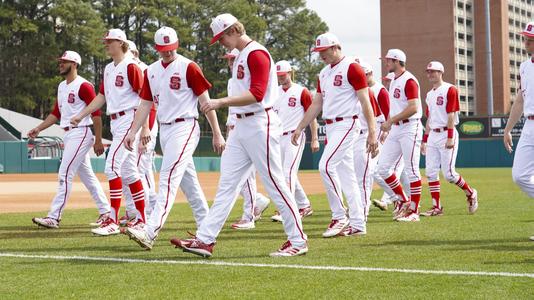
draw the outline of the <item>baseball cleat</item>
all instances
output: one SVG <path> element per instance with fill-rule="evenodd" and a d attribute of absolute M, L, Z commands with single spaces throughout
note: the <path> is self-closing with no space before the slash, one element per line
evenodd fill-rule
<path fill-rule="evenodd" d="M 361 236 L 366 235 L 366 231 L 361 231 L 363 230 L 356 229 L 351 226 L 348 226 L 342 231 L 337 235 L 340 236 Z"/>
<path fill-rule="evenodd" d="M 100 214 L 98 218 L 95 222 L 90 223 L 90 226 L 100 226 L 105 220 L 109 218 L 109 211 L 108 213 Z"/>
<path fill-rule="evenodd" d="M 254 209 L 254 221 L 257 221 L 262 218 L 261 217 L 262 213 L 266 210 L 269 205 L 270 201 L 269 198 L 268 198 L 263 195 L 259 193 L 257 194 L 256 203 Z"/>
<path fill-rule="evenodd" d="M 473 189 L 473 192 L 471 196 L 467 197 L 468 206 L 468 210 L 470 214 L 474 214 L 478 209 L 478 193 L 476 189 Z"/>
<path fill-rule="evenodd" d="M 299 213 L 301 217 L 302 218 L 310 216 L 313 214 L 313 210 L 310 205 L 307 207 L 301 208 L 299 209 Z"/>
<path fill-rule="evenodd" d="M 529 241 L 534 241 L 534 235 L 529 238 L 531 240 Z"/>
<path fill-rule="evenodd" d="M 398 203 L 396 208 L 393 213 L 393 220 L 397 220 L 399 218 L 403 217 L 409 213 L 410 212 L 411 212 L 410 206 L 410 202 L 403 202 L 405 203 L 400 202 Z"/>
<path fill-rule="evenodd" d="M 138 226 L 136 227 L 129 227 L 125 229 L 125 234 L 129 236 L 129 238 L 135 241 L 138 245 L 147 250 L 151 250 L 153 246 L 154 242 L 154 240 L 149 238 L 148 234 L 147 233 L 144 229 L 143 227 Z"/>
<path fill-rule="evenodd" d="M 280 249 L 279 249 L 275 252 L 270 253 L 271 258 L 272 257 L 287 257 L 304 255 L 308 252 L 308 248 L 306 244 L 302 247 L 293 247 L 290 241 L 286 241 L 281 247 Z"/>
<path fill-rule="evenodd" d="M 100 226 L 91 230 L 91 231 L 94 235 L 103 236 L 107 236 L 111 235 L 120 234 L 120 227 L 110 218 L 109 218 L 103 222 Z"/>
<path fill-rule="evenodd" d="M 51 229 L 55 229 L 59 228 L 59 222 L 55 219 L 47 217 L 43 218 L 32 218 L 32 222 L 36 224 L 40 227 L 43 227 Z"/>
<path fill-rule="evenodd" d="M 436 216 L 442 216 L 443 214 L 443 207 L 439 208 L 440 207 L 433 207 L 433 208 L 421 214 L 421 216 L 429 217 Z"/>
<path fill-rule="evenodd" d="M 254 221 L 250 221 L 243 219 L 240 220 L 233 224 L 231 226 L 232 229 L 241 230 L 245 230 L 254 229 L 255 227 L 255 223 Z"/>
<path fill-rule="evenodd" d="M 372 199 L 372 204 L 376 207 L 383 211 L 387 211 L 388 207 L 388 204 L 384 201 L 383 201 L 376 199 Z"/>
<path fill-rule="evenodd" d="M 327 229 L 322 235 L 325 238 L 333 237 L 336 236 L 346 228 L 349 224 L 348 219 L 344 218 L 346 219 L 338 220 L 332 220 Z"/>
<path fill-rule="evenodd" d="M 119 225 L 122 226 L 128 226 L 126 225 L 130 222 L 134 222 L 136 221 L 136 217 L 135 214 L 130 215 L 132 216 L 122 216 L 119 220 Z"/>
<path fill-rule="evenodd" d="M 416 213 L 412 211 L 403 216 L 396 219 L 396 221 L 401 222 L 416 222 L 420 221 L 419 214 Z"/>
<path fill-rule="evenodd" d="M 214 243 L 210 244 L 206 244 L 201 241 L 195 237 L 188 239 L 180 239 L 174 238 L 170 240 L 171 244 L 175 245 L 176 248 L 181 248 L 185 252 L 187 252 L 207 258 L 211 257 L 213 253 L 213 249 Z"/>
<path fill-rule="evenodd" d="M 282 222 L 283 220 L 280 213 L 278 212 L 280 211 L 275 211 L 275 213 L 272 217 L 271 215 L 271 220 L 274 222 Z"/>

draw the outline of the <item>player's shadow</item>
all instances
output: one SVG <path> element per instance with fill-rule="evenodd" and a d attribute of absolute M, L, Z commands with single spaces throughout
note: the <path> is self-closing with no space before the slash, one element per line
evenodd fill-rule
<path fill-rule="evenodd" d="M 513 244 L 517 243 L 528 242 L 523 238 L 512 238 L 508 239 L 486 239 L 464 240 L 443 240 L 439 239 L 425 240 L 410 240 L 388 241 L 379 244 L 371 245 L 375 247 L 404 246 L 465 246 L 465 248 L 447 249 L 448 250 L 462 250 L 479 249 L 484 250 L 507 251 L 517 251 L 528 250 L 532 251 L 532 246 L 528 245 L 522 246 Z"/>
<path fill-rule="evenodd" d="M 61 253 L 76 252 L 78 256 L 80 252 L 85 251 L 89 251 L 92 253 L 85 253 L 80 255 L 93 255 L 97 252 L 104 253 L 102 252 L 114 253 L 115 254 L 129 252 L 140 252 L 144 251 L 139 247 L 133 244 L 131 245 L 112 246 L 108 245 L 86 245 L 71 247 L 67 246 L 57 247 L 51 247 L 41 246 L 37 248 L 29 246 L 28 248 L 2 248 L 1 251 L 4 252 L 20 252 L 36 254 L 51 255 L 55 255 L 54 253 L 58 253 L 57 255 L 63 255 Z"/>

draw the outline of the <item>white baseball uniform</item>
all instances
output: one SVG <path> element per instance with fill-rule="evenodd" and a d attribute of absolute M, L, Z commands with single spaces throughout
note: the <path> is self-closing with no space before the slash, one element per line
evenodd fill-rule
<path fill-rule="evenodd" d="M 378 171 L 382 177 L 394 192 L 405 201 L 409 201 L 403 190 L 394 171 L 395 164 L 402 155 L 405 165 L 407 175 L 408 173 L 410 184 L 410 190 L 411 210 L 417 213 L 421 192 L 421 178 L 419 170 L 420 148 L 423 130 L 420 120 L 422 113 L 421 103 L 418 100 L 417 107 L 417 112 L 408 119 L 403 120 L 393 125 L 382 148 L 382 153 L 380 157 Z M 395 78 L 391 81 L 389 89 L 390 103 L 390 118 L 402 112 L 408 105 L 408 100 L 418 98 L 420 94 L 418 81 L 410 72 L 404 71 L 401 75 Z"/>
<path fill-rule="evenodd" d="M 283 127 L 283 132 L 280 142 L 282 158 L 282 164 L 286 182 L 294 196 L 299 209 L 310 207 L 311 205 L 307 197 L 302 197 L 303 193 L 305 195 L 297 175 L 306 141 L 306 136 L 303 130 L 297 146 L 293 145 L 291 141 L 292 134 L 296 129 L 300 121 L 311 104 L 312 100 L 310 92 L 301 85 L 293 83 L 286 91 L 282 86 L 279 86 L 279 98 L 273 107 L 274 111 L 278 114 Z M 297 198 L 296 191 L 298 187 L 300 191 Z"/>
<path fill-rule="evenodd" d="M 146 232 L 151 239 L 155 239 L 162 228 L 174 203 L 178 187 L 181 186 L 192 208 L 197 224 L 199 224 L 206 215 L 208 208 L 206 200 L 198 182 L 192 155 L 198 144 L 200 136 L 200 129 L 197 121 L 198 115 L 198 97 L 208 90 L 212 86 L 205 78 L 197 64 L 178 54 L 176 59 L 167 65 L 161 59 L 151 64 L 146 71 L 145 80 L 142 91 L 140 95 L 142 99 L 156 103 L 157 107 L 157 117 L 160 124 L 160 138 L 163 154 L 163 159 L 160 172 L 159 187 L 156 203 L 145 227 Z"/>
<path fill-rule="evenodd" d="M 524 62 L 520 65 L 520 88 L 524 101 L 523 111 L 526 119 L 517 147 L 515 151 L 514 160 L 512 170 L 513 181 L 526 193 L 531 197 L 534 198 L 534 160 L 532 159 L 534 156 L 534 57 Z"/>
<path fill-rule="evenodd" d="M 232 72 L 232 93 L 238 96 L 250 91 L 258 101 L 254 103 L 238 107 L 232 107 L 232 112 L 236 113 L 237 119 L 235 127 L 227 142 L 226 148 L 222 155 L 221 164 L 221 175 L 218 190 L 213 204 L 197 232 L 196 238 L 207 244 L 213 244 L 229 215 L 237 197 L 238 189 L 245 181 L 250 174 L 252 166 L 256 168 L 270 197 L 277 207 L 284 221 L 283 226 L 289 240 L 294 247 L 302 247 L 306 245 L 307 236 L 303 231 L 300 215 L 293 196 L 285 182 L 281 163 L 280 142 L 282 130 L 279 118 L 271 109 L 278 97 L 277 92 L 277 80 L 275 64 L 266 48 L 254 41 L 246 45 L 235 59 Z"/>
<path fill-rule="evenodd" d="M 349 223 L 352 228 L 366 233 L 366 221 L 359 188 L 355 184 L 357 180 L 354 168 L 354 145 L 360 129 L 360 123 L 358 119 L 361 109 L 356 91 L 367 87 L 367 82 L 363 69 L 351 59 L 345 57 L 338 64 L 325 66 L 319 74 L 318 85 L 318 92 L 322 93 L 323 101 L 322 116 L 325 121 L 327 143 L 319 163 L 319 170 L 326 189 L 328 199 L 332 213 L 332 225 L 335 221 L 345 220 L 347 214 L 343 200 L 342 192 L 345 196 L 348 206 Z"/>
<path fill-rule="evenodd" d="M 60 120 L 60 127 L 66 131 L 64 138 L 64 149 L 58 174 L 59 183 L 56 194 L 52 202 L 48 217 L 55 219 L 59 222 L 68 199 L 72 190 L 72 182 L 75 175 L 77 174 L 90 193 L 98 208 L 100 215 L 110 211 L 110 207 L 102 188 L 92 169 L 89 156 L 89 152 L 94 143 L 94 135 L 90 128 L 93 123 L 90 115 L 81 120 L 77 127 L 71 127 L 70 119 L 77 115 L 92 101 L 95 96 L 94 88 L 90 83 L 81 76 L 77 76 L 72 82 L 68 83 L 66 80 L 60 83 L 58 87 L 57 98 L 52 114 Z M 100 116 L 100 111 L 93 112 L 93 116 Z"/>

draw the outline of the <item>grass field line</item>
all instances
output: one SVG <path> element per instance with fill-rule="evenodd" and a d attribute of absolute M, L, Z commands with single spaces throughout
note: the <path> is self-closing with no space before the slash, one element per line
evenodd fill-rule
<path fill-rule="evenodd" d="M 34 255 L 15 253 L 4 253 L 0 252 L 0 257 L 7 258 L 35 259 L 46 260 L 69 260 L 86 261 L 109 262 L 125 263 L 144 264 L 191 265 L 201 265 L 231 267 L 251 267 L 262 268 L 311 270 L 330 271 L 346 271 L 369 272 L 405 273 L 414 274 L 437 275 L 462 276 L 511 277 L 519 277 L 534 278 L 534 273 L 489 272 L 479 271 L 445 270 L 402 269 L 394 268 L 365 267 L 345 266 L 333 266 L 282 264 L 248 263 L 230 262 L 207 260 L 160 260 L 120 258 L 112 257 L 76 256 L 46 255 Z"/>

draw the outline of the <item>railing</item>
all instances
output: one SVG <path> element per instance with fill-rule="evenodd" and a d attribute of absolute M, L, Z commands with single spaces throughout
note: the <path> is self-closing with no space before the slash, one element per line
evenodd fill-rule
<path fill-rule="evenodd" d="M 54 137 L 44 136 L 42 137 L 38 137 L 34 139 L 28 140 L 28 158 L 61 158 L 63 153 L 64 146 L 62 138 Z"/>

